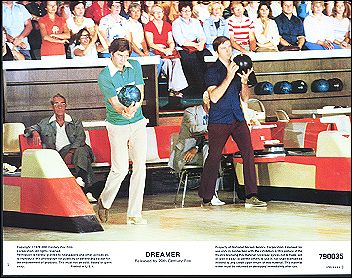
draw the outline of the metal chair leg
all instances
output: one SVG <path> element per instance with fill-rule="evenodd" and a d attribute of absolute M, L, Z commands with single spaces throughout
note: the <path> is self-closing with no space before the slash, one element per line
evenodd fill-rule
<path fill-rule="evenodd" d="M 185 176 L 185 178 L 183 192 L 181 207 L 183 208 L 184 207 L 185 199 L 186 192 L 187 188 L 188 177 L 188 173 L 186 171 Z"/>
<path fill-rule="evenodd" d="M 183 180 L 184 174 L 187 172 L 185 171 L 181 171 L 180 176 L 180 178 L 177 190 L 174 201 L 175 206 L 177 203 L 177 199 L 179 192 L 179 191 L 181 187 L 182 182 L 183 184 Z"/>

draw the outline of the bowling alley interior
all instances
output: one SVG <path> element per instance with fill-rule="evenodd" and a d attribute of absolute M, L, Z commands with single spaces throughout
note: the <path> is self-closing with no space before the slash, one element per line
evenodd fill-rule
<path fill-rule="evenodd" d="M 254 53 L 251 57 L 257 83 L 251 90 L 251 95 L 247 105 L 257 123 L 249 123 L 252 143 L 254 151 L 258 190 L 258 196 L 267 203 L 266 207 L 246 208 L 244 204 L 235 200 L 235 191 L 239 201 L 245 197 L 242 155 L 234 142 L 230 137 L 223 150 L 218 198 L 226 204 L 219 206 L 204 206 L 198 192 L 202 167 L 186 167 L 178 174 L 168 165 L 173 137 L 179 133 L 184 111 L 188 107 L 202 104 L 202 97 L 190 94 L 176 103 L 166 95 L 165 79 L 156 76 L 157 59 L 150 57 L 144 59 L 135 58 L 141 62 L 145 83 L 145 91 L 142 109 L 149 122 L 147 126 L 148 142 L 139 142 L 147 145 L 146 180 L 142 215 L 148 222 L 147 226 L 125 225 L 132 165 L 110 210 L 109 220 L 105 223 L 99 222 L 97 201 L 104 187 L 111 164 L 109 141 L 106 129 L 105 110 L 96 80 L 99 73 L 106 64 L 103 60 L 93 64 L 73 65 L 64 61 L 54 66 L 38 61 L 24 61 L 4 62 L 3 67 L 3 187 L 3 235 L 5 241 L 48 240 L 100 241 L 109 240 L 259 240 L 349 240 L 351 231 L 351 163 L 350 109 L 351 93 L 351 61 L 349 52 L 336 50 L 332 53 L 320 51 L 296 53 Z M 76 181 L 74 169 L 68 167 L 60 157 L 47 150 L 36 147 L 31 140 L 23 135 L 25 128 L 52 114 L 48 101 L 55 92 L 59 92 L 67 98 L 67 113 L 81 119 L 85 132 L 87 144 L 91 146 L 96 159 L 92 165 L 97 181 L 87 196 Z M 208 56 L 207 64 L 211 64 L 217 59 Z"/>

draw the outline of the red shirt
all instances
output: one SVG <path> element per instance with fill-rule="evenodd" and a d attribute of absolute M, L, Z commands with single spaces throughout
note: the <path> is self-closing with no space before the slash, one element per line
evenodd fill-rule
<path fill-rule="evenodd" d="M 160 34 L 155 24 L 151 21 L 145 25 L 144 30 L 145 32 L 149 32 L 153 33 L 153 40 L 154 44 L 161 44 L 166 46 L 167 48 L 168 46 L 167 42 L 168 40 L 168 33 L 172 31 L 172 27 L 171 24 L 165 21 L 164 22 L 161 33 Z"/>
<path fill-rule="evenodd" d="M 44 24 L 46 29 L 47 35 L 56 34 L 60 34 L 64 32 L 65 20 L 65 19 L 56 15 L 54 21 L 51 21 L 48 14 L 39 19 L 39 24 Z M 48 56 L 65 55 L 65 49 L 64 44 L 60 43 L 49 42 L 49 41 L 43 39 L 42 41 L 41 48 L 41 56 Z"/>
<path fill-rule="evenodd" d="M 102 9 L 97 2 L 98 1 L 93 1 L 92 5 L 87 8 L 85 12 L 85 17 L 92 18 L 96 25 L 97 23 L 97 26 L 100 22 L 101 18 L 111 13 L 107 5 L 107 1 L 104 1 L 104 4 Z"/>

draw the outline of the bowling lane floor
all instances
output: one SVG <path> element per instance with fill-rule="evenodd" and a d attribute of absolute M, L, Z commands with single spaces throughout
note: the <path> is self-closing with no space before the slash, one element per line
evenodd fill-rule
<path fill-rule="evenodd" d="M 201 207 L 199 198 L 196 191 L 187 192 L 185 207 L 173 206 L 174 194 L 168 193 L 144 196 L 143 216 L 150 222 L 145 226 L 126 225 L 127 198 L 123 197 L 116 199 L 111 209 L 109 222 L 102 225 L 105 231 L 90 233 L 69 233 L 53 231 L 37 230 L 19 228 L 3 227 L 3 240 L 8 241 L 179 241 L 222 241 L 245 241 L 249 240 L 264 241 L 270 240 L 305 241 L 341 241 L 350 240 L 351 232 L 351 206 L 346 206 L 291 202 L 270 201 L 267 208 L 254 208 L 246 209 L 243 204 L 232 204 L 232 192 L 219 192 L 220 198 L 229 204 L 219 207 Z M 97 211 L 97 205 L 93 204 L 94 210 Z"/>

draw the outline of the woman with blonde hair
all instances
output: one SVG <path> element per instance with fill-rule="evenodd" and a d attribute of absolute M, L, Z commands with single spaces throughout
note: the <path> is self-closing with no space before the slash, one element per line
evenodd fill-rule
<path fill-rule="evenodd" d="M 213 46 L 213 42 L 216 37 L 221 36 L 225 36 L 229 38 L 229 34 L 228 25 L 226 21 L 222 16 L 224 10 L 224 6 L 221 3 L 221 1 L 212 1 L 209 6 L 209 9 L 210 17 L 205 20 L 203 26 L 204 32 L 206 36 L 206 48 L 212 52 L 214 53 Z"/>
<path fill-rule="evenodd" d="M 305 32 L 306 40 L 305 46 L 310 50 L 323 50 L 340 49 L 342 47 L 333 42 L 334 40 L 334 32 L 331 18 L 323 14 L 324 8 L 324 1 L 312 1 L 312 10 L 313 14 L 306 17 L 304 21 L 304 28 Z"/>
<path fill-rule="evenodd" d="M 163 20 L 168 22 L 172 24 L 174 20 L 175 20 L 180 16 L 179 7 L 179 2 L 181 1 L 165 1 L 162 5 L 162 7 L 164 11 L 164 18 Z"/>

